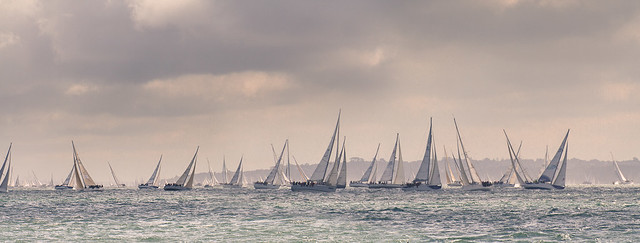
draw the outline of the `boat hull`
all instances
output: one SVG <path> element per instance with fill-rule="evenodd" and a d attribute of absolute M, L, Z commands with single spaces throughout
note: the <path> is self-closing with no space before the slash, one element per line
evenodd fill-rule
<path fill-rule="evenodd" d="M 420 184 L 418 185 L 407 185 L 401 189 L 405 190 L 403 191 L 427 191 L 438 190 L 442 188 L 442 186 L 440 185 L 434 185 Z"/>
<path fill-rule="evenodd" d="M 521 184 L 521 188 L 522 187 L 526 189 L 530 189 L 547 190 L 560 189 L 564 189 L 564 186 L 557 186 L 547 183 L 527 183 L 525 184 Z"/>
<path fill-rule="evenodd" d="M 369 186 L 369 184 L 360 182 L 350 182 L 349 186 L 352 187 L 361 187 L 368 188 Z"/>
<path fill-rule="evenodd" d="M 388 189 L 401 188 L 405 185 L 399 184 L 369 184 L 369 188 L 372 189 Z"/>
<path fill-rule="evenodd" d="M 460 187 L 463 185 L 459 182 L 454 182 L 456 183 L 448 183 L 447 186 L 450 187 Z"/>
<path fill-rule="evenodd" d="M 320 184 L 294 184 L 292 185 L 291 186 L 291 190 L 294 191 L 305 191 L 324 192 L 335 192 L 337 187 L 333 186 L 326 185 Z"/>
<path fill-rule="evenodd" d="M 137 187 L 140 189 L 158 189 L 159 187 L 154 185 L 150 185 L 142 184 Z"/>
<path fill-rule="evenodd" d="M 491 187 L 480 185 L 482 184 L 471 184 L 469 185 L 464 185 L 462 186 L 462 190 L 469 191 L 491 191 Z"/>
<path fill-rule="evenodd" d="M 56 185 L 54 188 L 57 190 L 73 190 L 73 187 L 72 186 Z"/>
<path fill-rule="evenodd" d="M 254 189 L 278 189 L 282 186 L 278 185 L 270 184 L 260 183 L 254 183 Z"/>
<path fill-rule="evenodd" d="M 191 190 L 191 188 L 183 186 L 184 185 L 165 185 L 163 189 L 166 191 L 178 191 Z"/>

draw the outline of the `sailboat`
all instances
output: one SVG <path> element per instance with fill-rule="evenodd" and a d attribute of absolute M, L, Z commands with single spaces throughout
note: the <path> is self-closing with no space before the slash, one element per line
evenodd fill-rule
<path fill-rule="evenodd" d="M 628 179 L 623 175 L 617 162 L 613 157 L 613 154 L 611 153 L 612 160 L 615 168 L 616 174 L 618 176 L 618 180 L 613 183 L 613 184 L 618 185 L 623 184 L 621 185 L 633 184 L 633 181 L 632 181 Z"/>
<path fill-rule="evenodd" d="M 174 191 L 189 190 L 193 188 L 193 183 L 195 174 L 197 159 L 197 155 L 199 150 L 199 146 L 198 146 L 194 155 L 191 161 L 186 169 L 183 173 L 178 179 L 175 183 L 166 184 L 163 189 L 169 191 Z"/>
<path fill-rule="evenodd" d="M 108 165 L 110 169 L 111 173 L 115 183 L 116 187 L 123 188 L 127 186 L 125 184 L 120 182 L 118 178 L 117 178 L 113 169 L 112 168 L 112 167 L 108 161 Z"/>
<path fill-rule="evenodd" d="M 204 185 L 205 183 L 204 188 L 211 188 L 219 184 L 219 183 L 214 175 L 214 174 L 211 169 L 209 160 L 207 157 L 208 170 L 208 174 L 209 178 L 206 179 Z"/>
<path fill-rule="evenodd" d="M 226 160 L 225 156 L 223 156 L 223 160 L 222 175 L 222 185 L 230 183 L 229 182 L 229 178 L 228 180 L 229 175 L 228 174 L 229 172 L 226 166 Z"/>
<path fill-rule="evenodd" d="M 332 169 L 327 175 L 327 170 L 329 165 L 329 161 L 332 154 L 334 142 L 336 145 L 336 163 L 339 163 L 338 147 L 339 143 L 335 141 L 339 134 L 340 116 L 341 111 L 339 113 L 334 132 L 332 136 L 329 144 L 321 160 L 315 169 L 310 179 L 302 182 L 293 182 L 291 185 L 291 191 L 306 191 L 329 192 L 335 192 L 336 188 L 337 180 L 337 175 L 334 176 L 334 173 L 337 173 L 337 168 L 336 170 Z M 335 181 L 331 179 L 335 177 Z M 335 169 L 335 163 L 334 166 Z"/>
<path fill-rule="evenodd" d="M 445 174 L 446 176 L 447 186 L 452 187 L 461 187 L 462 185 L 461 181 L 457 180 L 456 176 L 454 174 L 449 162 L 446 150 L 447 149 L 443 146 L 444 151 L 445 155 L 446 172 Z M 458 164 L 454 162 L 458 176 L 459 179 L 460 177 L 460 171 L 458 167 Z M 452 157 L 455 162 L 455 158 L 452 153 Z"/>
<path fill-rule="evenodd" d="M 521 186 L 527 189 L 541 189 L 545 190 L 558 189 L 565 189 L 567 158 L 568 149 L 567 140 L 570 130 L 568 130 L 563 140 L 556 153 L 543 172 L 537 180 L 532 182 L 525 179 L 517 169 L 515 170 L 517 178 Z M 509 143 L 511 150 L 510 155 L 514 154 L 513 149 Z M 517 156 L 516 159 L 511 161 L 517 161 Z M 513 166 L 516 166 L 515 162 Z"/>
<path fill-rule="evenodd" d="M 397 134 L 395 145 L 387 166 L 380 179 L 377 183 L 370 184 L 368 188 L 403 188 L 405 179 L 404 172 L 404 168 L 402 157 L 401 148 L 399 140 L 399 134 Z"/>
<path fill-rule="evenodd" d="M 490 191 L 492 186 L 491 182 L 481 180 L 475 168 L 469 159 L 463 144 L 457 123 L 456 119 L 454 117 L 454 122 L 456 129 L 458 139 L 457 143 L 458 153 L 458 159 L 459 165 L 462 181 L 462 189 L 468 191 Z M 464 164 L 463 159 L 460 153 L 461 148 L 464 155 Z"/>
<path fill-rule="evenodd" d="M 157 164 L 157 165 L 148 181 L 146 183 L 138 185 L 138 188 L 141 189 L 157 189 L 159 184 L 158 181 L 160 170 L 161 167 L 160 167 L 162 159 L 162 154 L 161 156 Z"/>
<path fill-rule="evenodd" d="M 438 165 L 436 149 L 431 150 L 433 149 L 432 143 L 435 144 L 433 140 L 432 129 L 432 119 L 430 119 L 429 135 L 428 133 L 426 150 L 421 164 L 413 182 L 406 184 L 403 188 L 403 190 L 408 191 L 412 190 L 425 191 L 430 190 L 441 189 L 442 185 Z"/>
<path fill-rule="evenodd" d="M 280 155 L 277 159 L 276 163 L 274 167 L 270 172 L 266 179 L 263 181 L 261 180 L 254 183 L 254 189 L 279 189 L 281 185 L 285 184 L 286 181 L 288 181 L 282 170 L 281 164 L 285 150 L 288 145 L 288 138 L 284 144 Z"/>
<path fill-rule="evenodd" d="M 10 143 L 10 145 L 4 161 L 1 168 L 0 169 L 0 182 L 1 180 L 0 187 L 0 192 L 5 193 L 9 192 L 8 191 L 8 187 L 10 175 L 11 167 L 11 151 L 12 143 Z"/>
<path fill-rule="evenodd" d="M 74 185 L 74 189 L 82 191 L 87 190 L 98 191 L 103 189 L 103 185 L 96 184 L 84 166 L 78 154 L 73 141 L 72 140 L 73 154 L 74 159 L 73 176 L 75 181 Z"/>
<path fill-rule="evenodd" d="M 377 169 L 376 165 L 376 161 L 380 146 L 380 144 L 379 143 L 375 154 L 373 158 L 371 163 L 359 181 L 351 181 L 349 185 L 351 187 L 369 187 L 369 183 L 375 182 L 376 178 L 376 173 Z"/>
<path fill-rule="evenodd" d="M 347 176 L 347 163 L 346 159 L 347 155 L 346 154 L 346 149 L 345 147 L 346 137 L 343 141 L 342 151 L 340 156 L 342 159 L 342 163 L 340 164 L 340 168 L 337 179 L 336 188 L 342 189 L 346 188 L 347 182 L 346 178 Z"/>
<path fill-rule="evenodd" d="M 246 185 L 244 176 L 242 162 L 243 164 L 243 156 L 242 156 L 236 171 L 233 177 L 229 182 L 230 183 L 222 184 L 223 188 L 242 188 Z"/>

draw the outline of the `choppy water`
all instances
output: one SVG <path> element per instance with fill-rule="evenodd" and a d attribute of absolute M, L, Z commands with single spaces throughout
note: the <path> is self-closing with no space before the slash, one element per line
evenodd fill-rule
<path fill-rule="evenodd" d="M 281 190 L 273 191 L 206 189 L 178 192 L 126 190 L 106 190 L 102 192 L 16 191 L 0 195 L 0 240 L 87 241 L 338 241 L 564 241 L 597 241 L 630 242 L 640 240 L 640 187 L 584 187 L 553 191 L 537 191 L 513 189 L 495 190 L 491 192 L 464 192 L 453 188 L 432 192 L 403 192 L 399 190 L 387 190 L 375 191 L 351 189 L 334 193 L 304 193 Z"/>

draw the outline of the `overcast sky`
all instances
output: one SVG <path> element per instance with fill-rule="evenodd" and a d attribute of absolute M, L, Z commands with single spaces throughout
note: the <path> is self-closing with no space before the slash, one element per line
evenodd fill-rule
<path fill-rule="evenodd" d="M 160 155 L 164 154 L 163 178 L 181 174 L 199 144 L 200 148 L 198 172 L 206 171 L 207 157 L 215 171 L 220 171 L 223 154 L 233 169 L 243 154 L 246 170 L 267 168 L 273 165 L 270 143 L 280 148 L 288 137 L 292 152 L 301 163 L 318 163 L 329 141 L 338 112 L 342 108 L 341 134 L 347 137 L 347 156 L 372 158 L 378 143 L 382 143 L 380 156 L 389 159 L 396 133 L 400 133 L 404 160 L 422 159 L 430 116 L 434 119 L 435 140 L 441 156 L 444 148 L 455 149 L 454 115 L 471 158 L 508 158 L 502 129 L 506 129 L 512 141 L 523 141 L 522 158 L 542 158 L 547 144 L 554 152 L 569 127 L 569 157 L 608 160 L 612 151 L 618 161 L 640 156 L 640 1 L 296 1 L 203 1 L 193 0 L 105 1 L 60 1 L 0 0 L 0 145 L 5 148 L 14 142 L 13 159 L 16 173 L 28 177 L 32 169 L 43 181 L 63 179 L 72 167 L 71 139 L 75 142 L 85 165 L 97 181 L 110 181 L 106 162 L 110 162 L 123 180 L 148 178 Z"/>

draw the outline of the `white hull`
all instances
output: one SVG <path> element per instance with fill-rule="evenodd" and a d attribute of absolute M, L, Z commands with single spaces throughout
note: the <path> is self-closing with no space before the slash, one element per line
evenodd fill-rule
<path fill-rule="evenodd" d="M 634 184 L 633 181 L 625 181 L 623 182 L 617 181 L 612 184 L 617 185 L 630 185 Z"/>
<path fill-rule="evenodd" d="M 320 184 L 308 185 L 302 184 L 293 184 L 295 185 L 291 185 L 291 190 L 294 191 L 307 191 L 326 192 L 335 192 L 337 187 L 333 186 L 326 185 Z"/>
<path fill-rule="evenodd" d="M 491 187 L 486 187 L 480 184 L 471 184 L 469 185 L 464 185 L 462 186 L 462 190 L 469 191 L 491 191 Z"/>
<path fill-rule="evenodd" d="M 177 191 L 190 190 L 192 189 L 181 185 L 165 185 L 163 189 L 167 191 Z"/>
<path fill-rule="evenodd" d="M 401 189 L 403 189 L 403 191 L 429 191 L 438 190 L 442 188 L 442 186 L 440 185 L 432 185 L 422 184 L 418 185 L 407 185 Z"/>
<path fill-rule="evenodd" d="M 254 189 L 278 189 L 282 186 L 278 185 L 270 184 L 258 183 L 254 183 Z"/>
<path fill-rule="evenodd" d="M 534 189 L 547 190 L 560 189 L 564 189 L 564 186 L 555 186 L 549 183 L 528 183 L 524 184 L 521 184 L 521 188 L 522 187 L 526 189 Z"/>
<path fill-rule="evenodd" d="M 372 189 L 388 189 L 401 188 L 405 185 L 399 184 L 369 184 L 369 188 Z"/>

